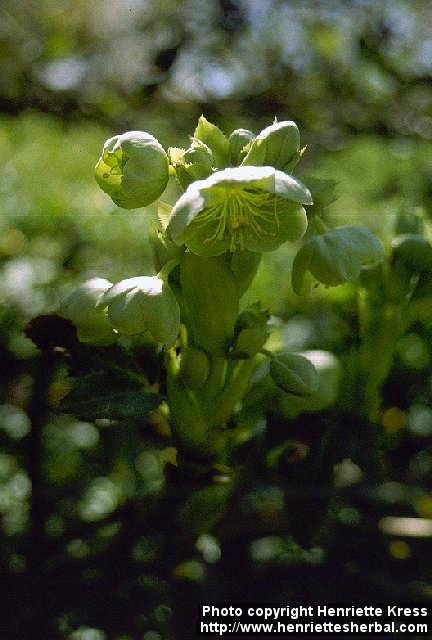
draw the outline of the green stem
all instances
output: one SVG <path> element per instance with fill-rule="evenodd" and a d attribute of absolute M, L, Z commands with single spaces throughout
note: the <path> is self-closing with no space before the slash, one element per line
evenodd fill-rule
<path fill-rule="evenodd" d="M 206 383 L 205 394 L 206 399 L 212 399 L 218 394 L 223 387 L 226 370 L 226 361 L 224 357 L 212 355 L 211 358 L 210 372 Z"/>
<path fill-rule="evenodd" d="M 311 224 L 312 222 L 314 228 L 318 234 L 322 234 L 328 231 L 328 227 L 325 223 L 319 216 L 316 215 L 311 218 Z"/>
<path fill-rule="evenodd" d="M 216 399 L 216 404 L 213 412 L 210 418 L 213 425 L 220 425 L 224 423 L 228 420 L 232 413 L 236 404 L 242 399 L 247 389 L 252 374 L 259 361 L 257 355 L 253 358 L 240 361 L 233 370 L 232 376 L 228 379 L 222 392 Z"/>

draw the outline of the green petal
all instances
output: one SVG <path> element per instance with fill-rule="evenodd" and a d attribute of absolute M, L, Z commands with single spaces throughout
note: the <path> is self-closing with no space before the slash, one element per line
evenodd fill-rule
<path fill-rule="evenodd" d="M 246 231 L 245 243 L 245 248 L 253 252 L 266 252 L 275 250 L 282 244 L 287 241 L 295 241 L 301 238 L 304 234 L 307 228 L 307 218 L 305 210 L 302 206 L 276 197 L 274 206 L 277 213 L 277 224 L 261 223 L 262 230 L 266 231 L 267 235 L 259 235 L 255 233 L 250 229 Z"/>

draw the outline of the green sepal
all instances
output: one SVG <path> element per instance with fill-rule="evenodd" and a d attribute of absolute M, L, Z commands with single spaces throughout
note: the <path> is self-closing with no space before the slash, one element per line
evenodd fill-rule
<path fill-rule="evenodd" d="M 229 141 L 220 129 L 215 124 L 210 123 L 202 114 L 198 121 L 198 124 L 194 132 L 194 138 L 196 138 L 209 147 L 212 153 L 217 168 L 224 168 L 229 162 L 229 156 L 230 150 Z"/>
<path fill-rule="evenodd" d="M 230 155 L 230 162 L 231 166 L 236 166 L 240 164 L 244 158 L 252 142 L 255 138 L 255 134 L 249 130 L 240 128 L 233 131 L 229 137 Z"/>
<path fill-rule="evenodd" d="M 318 374 L 318 385 L 316 390 L 309 396 L 301 397 L 286 393 L 280 394 L 278 411 L 283 417 L 294 418 L 301 413 L 321 411 L 335 403 L 337 399 L 342 375 L 342 367 L 335 355 L 328 351 L 307 351 L 300 354 L 312 362 Z"/>
<path fill-rule="evenodd" d="M 180 508 L 178 516 L 179 523 L 183 530 L 190 535 L 197 536 L 211 530 L 223 516 L 225 505 L 233 489 L 231 483 L 225 484 L 211 484 L 195 491 Z"/>
<path fill-rule="evenodd" d="M 282 353 L 272 357 L 270 364 L 270 376 L 278 387 L 285 392 L 298 397 L 303 397 L 312 395 L 318 387 L 319 381 L 317 372 L 311 361 L 300 355 L 292 353 Z"/>
<path fill-rule="evenodd" d="M 238 360 L 251 358 L 261 351 L 268 337 L 268 333 L 266 330 L 259 328 L 249 328 L 240 330 L 232 350 L 229 354 L 230 359 Z"/>
<path fill-rule="evenodd" d="M 309 282 L 308 271 L 312 274 L 317 281 L 329 286 L 334 286 L 357 279 L 363 266 L 374 266 L 383 260 L 384 254 L 382 245 L 378 238 L 368 229 L 360 225 L 354 225 L 343 227 L 339 227 L 313 237 L 306 242 L 296 255 L 293 263 L 292 276 L 292 283 L 294 291 L 300 295 L 307 292 Z"/>
<path fill-rule="evenodd" d="M 256 137 L 251 144 L 247 153 L 242 162 L 242 165 L 255 166 L 271 166 L 286 172 L 292 170 L 299 160 L 301 156 L 300 143 L 300 134 L 297 125 L 292 121 L 276 122 L 262 130 Z"/>

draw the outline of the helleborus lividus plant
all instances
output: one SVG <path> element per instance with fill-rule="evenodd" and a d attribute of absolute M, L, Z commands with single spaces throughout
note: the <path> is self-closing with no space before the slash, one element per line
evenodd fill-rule
<path fill-rule="evenodd" d="M 270 331 L 269 312 L 257 302 L 248 307 L 243 302 L 264 253 L 277 250 L 284 242 L 302 243 L 293 262 L 292 279 L 294 290 L 303 296 L 312 279 L 330 287 L 358 278 L 363 268 L 378 265 L 384 256 L 380 241 L 366 228 L 358 225 L 328 229 L 322 213 L 334 199 L 334 182 L 313 178 L 307 186 L 292 173 L 304 154 L 297 125 L 291 121 L 275 122 L 256 134 L 246 129 L 237 129 L 228 136 L 202 116 L 186 148 L 171 147 L 165 151 L 150 133 L 136 131 L 114 136 L 106 142 L 95 168 L 96 181 L 120 208 L 142 208 L 156 201 L 162 215 L 150 239 L 154 262 L 154 274 L 135 274 L 115 284 L 100 279 L 83 284 L 62 307 L 62 314 L 76 325 L 80 339 L 100 345 L 107 341 L 141 336 L 156 343 L 164 361 L 166 383 L 155 389 L 143 379 L 141 393 L 154 395 L 150 407 L 165 416 L 179 460 L 192 459 L 207 468 L 230 463 L 230 455 L 237 442 L 236 428 L 230 428 L 248 389 L 253 373 L 262 363 L 269 361 L 268 375 L 281 395 L 304 400 L 316 393 L 319 379 L 311 360 L 301 354 L 272 352 L 265 348 Z M 166 202 L 164 191 L 170 176 L 183 191 L 175 202 Z"/>

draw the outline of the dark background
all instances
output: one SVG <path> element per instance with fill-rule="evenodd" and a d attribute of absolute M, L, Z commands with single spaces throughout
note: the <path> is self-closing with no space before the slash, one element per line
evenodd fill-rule
<path fill-rule="evenodd" d="M 423 307 L 397 344 L 375 431 L 364 425 L 364 407 L 356 401 L 355 350 L 359 347 L 356 287 L 319 288 L 307 302 L 293 296 L 290 285 L 290 247 L 266 256 L 249 298 L 260 299 L 280 318 L 272 345 L 297 350 L 326 350 L 322 361 L 329 372 L 328 406 L 311 413 L 280 404 L 257 418 L 253 403 L 265 408 L 265 398 L 252 398 L 244 443 L 235 462 L 245 471 L 222 521 L 180 541 L 174 523 L 178 486 L 163 475 L 163 461 L 170 458 L 169 438 L 147 421 L 94 422 L 59 412 L 56 406 L 67 390 L 66 372 L 53 355 L 42 354 L 22 330 L 31 317 L 52 312 L 74 285 L 93 275 L 116 280 L 152 271 L 146 232 L 155 212 L 118 210 L 93 181 L 93 168 L 105 138 L 129 129 L 147 130 L 167 146 L 185 146 L 201 112 L 228 133 L 240 125 L 257 132 L 277 118 L 295 120 L 308 147 L 302 165 L 304 172 L 338 181 L 338 199 L 330 209 L 336 222 L 361 221 L 377 233 L 388 250 L 398 214 L 421 220 L 431 238 L 432 58 L 432 4 L 401 0 L 304 2 L 268 0 L 123 0 L 119 2 L 48 0 L 21 2 L 3 0 L 0 9 L 0 485 L 2 600 L 1 639 L 62 638 L 73 640 L 155 640 L 193 637 L 195 602 L 210 601 L 426 601 L 432 597 L 430 541 L 417 529 L 411 537 L 399 520 L 399 529 L 390 533 L 384 517 L 414 517 L 419 527 L 432 521 L 431 293 L 425 293 Z"/>

